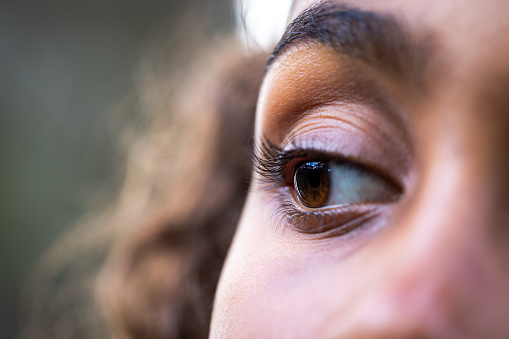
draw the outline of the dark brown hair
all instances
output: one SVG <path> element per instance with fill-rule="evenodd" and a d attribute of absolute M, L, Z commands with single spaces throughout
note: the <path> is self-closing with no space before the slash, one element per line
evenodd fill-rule
<path fill-rule="evenodd" d="M 128 141 L 122 185 L 117 200 L 102 213 L 83 220 L 75 230 L 66 235 L 48 252 L 31 286 L 27 304 L 32 313 L 23 335 L 28 338 L 97 338 L 104 337 L 127 338 L 202 338 L 207 337 L 214 295 L 220 271 L 235 230 L 248 189 L 250 173 L 251 137 L 258 91 L 267 55 L 245 56 L 237 44 L 226 38 L 223 42 L 215 41 L 212 47 L 195 46 L 181 67 L 174 67 L 169 71 L 156 67 L 146 70 L 138 92 L 119 104 L 117 111 L 139 109 L 134 114 L 136 125 L 125 125 L 119 139 Z"/>
<path fill-rule="evenodd" d="M 147 224 L 137 230 L 121 247 L 115 257 L 105 269 L 102 284 L 102 295 L 108 316 L 127 338 L 199 338 L 207 336 L 214 294 L 222 265 L 240 215 L 248 188 L 250 167 L 249 161 L 250 147 L 249 137 L 252 133 L 256 100 L 264 64 L 258 60 L 249 60 L 238 54 L 238 50 L 225 50 L 221 58 L 215 61 L 221 64 L 211 83 L 204 89 L 211 92 L 206 104 L 196 116 L 192 124 L 217 124 L 200 127 L 209 130 L 198 132 L 209 134 L 189 148 L 173 161 L 183 164 L 181 172 L 174 174 L 181 186 L 171 190 L 165 203 L 167 207 L 154 218 L 149 218 Z M 201 96 L 200 88 L 188 89 Z"/>

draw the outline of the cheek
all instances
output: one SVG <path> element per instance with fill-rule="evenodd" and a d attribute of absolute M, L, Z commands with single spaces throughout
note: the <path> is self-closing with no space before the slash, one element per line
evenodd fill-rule
<path fill-rule="evenodd" d="M 212 337 L 268 337 L 275 338 L 284 333 L 289 337 L 314 337 L 327 327 L 327 322 L 333 318 L 337 320 L 352 296 L 341 291 L 353 291 L 353 279 L 339 279 L 339 277 L 349 277 L 347 265 L 338 264 L 346 254 L 346 250 L 324 244 L 316 249 L 312 242 L 291 236 L 291 230 L 283 229 L 273 225 L 269 209 L 255 197 L 249 199 L 222 275 L 215 302 L 212 326 Z M 323 252 L 323 248 L 330 249 Z"/>

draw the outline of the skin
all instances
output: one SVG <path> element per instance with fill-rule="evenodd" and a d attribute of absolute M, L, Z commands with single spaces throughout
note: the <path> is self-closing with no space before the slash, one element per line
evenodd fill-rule
<path fill-rule="evenodd" d="M 287 222 L 282 225 L 273 218 L 279 203 L 272 190 L 256 187 L 256 176 L 222 274 L 216 296 L 210 338 L 509 338 L 509 332 L 509 169 L 509 40 L 508 1 L 477 1 L 402 1 L 352 1 L 354 8 L 380 13 L 388 13 L 404 24 L 413 39 L 431 35 L 434 41 L 423 89 L 411 90 L 400 81 L 344 56 L 321 44 L 299 45 L 284 52 L 270 67 L 261 89 L 256 120 L 256 143 L 264 136 L 281 146 L 297 142 L 374 165 L 395 179 L 404 189 L 398 202 L 368 206 L 374 217 L 347 233 L 307 233 Z M 295 4 L 294 17 L 311 2 L 300 1 Z M 332 217 L 340 221 L 341 212 Z"/>

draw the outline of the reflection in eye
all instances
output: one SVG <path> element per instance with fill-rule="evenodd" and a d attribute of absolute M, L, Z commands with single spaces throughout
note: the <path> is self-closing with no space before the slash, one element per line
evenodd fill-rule
<path fill-rule="evenodd" d="M 341 205 L 365 203 L 386 203 L 394 201 L 399 197 L 399 190 L 391 183 L 374 172 L 361 166 L 346 161 L 336 162 L 308 161 L 302 162 L 296 166 L 294 174 L 294 188 L 301 203 L 308 208 L 318 208 L 330 206 Z"/>

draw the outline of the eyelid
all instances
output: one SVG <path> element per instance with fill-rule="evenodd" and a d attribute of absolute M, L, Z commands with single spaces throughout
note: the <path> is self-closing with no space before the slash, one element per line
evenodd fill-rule
<path fill-rule="evenodd" d="M 269 189 L 282 184 L 292 185 L 293 181 L 293 174 L 296 166 L 303 161 L 346 162 L 365 169 L 379 176 L 384 180 L 394 185 L 399 191 L 403 192 L 404 185 L 400 180 L 383 169 L 365 161 L 317 149 L 307 149 L 299 147 L 295 145 L 288 149 L 283 149 L 272 143 L 268 138 L 264 137 L 262 142 L 255 150 L 252 159 L 254 172 L 259 175 L 264 187 Z"/>
<path fill-rule="evenodd" d="M 388 211 L 386 201 L 365 203 L 362 199 L 357 203 L 310 210 L 304 207 L 296 198 L 293 183 L 295 168 L 301 161 L 342 161 L 360 166 L 396 187 L 396 191 L 403 193 L 403 189 L 410 187 L 414 154 L 411 134 L 400 108 L 390 95 L 373 79 L 354 68 L 345 68 L 341 65 L 336 65 L 335 72 L 342 76 L 335 78 L 329 74 L 332 68 L 325 68 L 324 76 L 312 76 L 289 81 L 294 73 L 271 73 L 272 78 L 266 78 L 260 94 L 259 109 L 261 113 L 257 120 L 256 134 L 259 141 L 254 159 L 255 183 L 277 202 L 275 209 L 276 220 L 303 233 L 315 233 L 344 230 L 357 221 L 370 222 L 364 219 L 369 215 L 376 219 L 376 211 Z M 306 79 L 316 79 L 316 88 L 310 87 Z M 322 82 L 328 79 L 332 81 L 329 87 Z"/>
<path fill-rule="evenodd" d="M 324 106 L 309 115 L 298 123 L 279 145 L 284 150 L 298 149 L 315 150 L 336 157 L 340 157 L 387 174 L 392 174 L 391 178 L 405 179 L 410 174 L 413 162 L 413 146 L 404 133 L 389 121 L 382 118 L 368 107 L 351 104 L 347 105 L 339 104 Z"/>
<path fill-rule="evenodd" d="M 358 63 L 345 56 L 339 56 L 332 49 L 319 45 L 311 44 L 288 52 L 277 63 L 277 67 L 270 70 L 265 79 L 260 91 L 259 112 L 257 123 L 257 132 L 269 135 L 278 143 L 282 143 L 294 128 L 309 115 L 328 106 L 348 114 L 357 109 L 370 116 L 389 122 L 396 129 L 400 131 L 406 141 L 410 141 L 408 114 L 400 110 L 407 97 L 400 97 L 400 92 L 395 90 L 372 72 L 368 71 Z"/>
<path fill-rule="evenodd" d="M 375 219 L 381 212 L 381 207 L 394 201 L 378 203 L 374 202 L 349 204 L 330 206 L 316 209 L 307 208 L 299 203 L 293 185 L 293 173 L 297 165 L 304 160 L 318 160 L 331 162 L 338 161 L 345 161 L 364 168 L 372 172 L 383 179 L 396 186 L 399 192 L 403 193 L 403 186 L 400 182 L 374 166 L 367 165 L 361 162 L 321 150 L 305 149 L 297 147 L 285 150 L 272 143 L 265 137 L 255 150 L 253 157 L 253 165 L 256 176 L 253 182 L 261 184 L 261 188 L 265 191 L 273 193 L 277 204 L 273 218 L 276 224 L 291 228 L 299 232 L 307 234 L 318 234 L 322 237 L 343 235 Z"/>
<path fill-rule="evenodd" d="M 309 209 L 295 203 L 294 194 L 288 192 L 279 192 L 277 198 L 278 207 L 272 217 L 275 224 L 283 227 L 292 229 L 297 232 L 310 235 L 317 235 L 322 238 L 345 235 L 369 223 L 382 214 L 381 204 L 368 204 L 340 205 L 315 209 Z"/>

